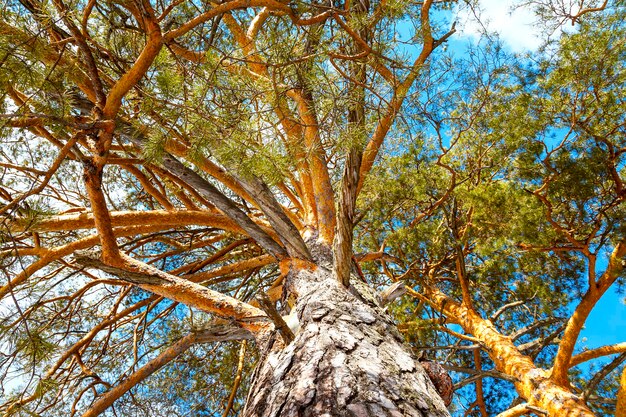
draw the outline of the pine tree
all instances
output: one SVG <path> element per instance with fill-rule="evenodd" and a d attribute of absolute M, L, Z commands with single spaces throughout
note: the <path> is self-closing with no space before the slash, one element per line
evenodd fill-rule
<path fill-rule="evenodd" d="M 624 93 L 626 48 L 623 4 L 591 4 L 561 15 L 578 26 L 532 60 L 507 55 L 495 41 L 477 46 L 461 59 L 445 50 L 455 32 L 454 13 L 470 13 L 454 1 L 289 3 L 273 0 L 209 2 L 71 2 L 4 2 L 0 26 L 0 85 L 2 89 L 2 266 L 6 277 L 0 288 L 1 306 L 3 415 L 73 415 L 446 416 L 451 388 L 443 368 L 455 373 L 457 393 L 469 395 L 469 405 L 457 397 L 450 410 L 509 416 L 535 412 L 554 416 L 607 414 L 624 408 L 622 391 L 616 405 L 619 366 L 626 359 L 624 343 L 583 352 L 574 349 L 587 316 L 610 287 L 623 284 L 624 240 Z M 619 355 L 600 369 L 574 367 L 610 355 Z M 561 8 L 537 4 L 544 18 Z"/>

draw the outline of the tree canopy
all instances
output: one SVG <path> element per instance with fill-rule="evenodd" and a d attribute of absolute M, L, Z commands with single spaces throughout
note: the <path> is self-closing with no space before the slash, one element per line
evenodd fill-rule
<path fill-rule="evenodd" d="M 369 287 L 379 293 L 376 304 L 396 288 L 385 308 L 415 356 L 441 364 L 451 374 L 456 392 L 449 409 L 452 416 L 626 415 L 626 342 L 587 349 L 580 335 L 590 313 L 607 292 L 621 291 L 625 282 L 626 24 L 626 4 L 622 1 L 536 0 L 519 5 L 536 11 L 547 36 L 541 49 L 534 54 L 514 55 L 492 34 L 460 47 L 455 20 L 479 13 L 476 2 L 383 0 L 291 2 L 279 0 L 88 0 L 1 0 L 0 25 L 0 267 L 0 413 L 5 416 L 186 415 L 242 415 L 254 368 L 265 356 L 261 335 L 277 331 L 286 347 L 298 333 L 279 317 L 297 310 L 299 289 L 290 279 L 296 272 L 328 268 L 344 288 Z"/>

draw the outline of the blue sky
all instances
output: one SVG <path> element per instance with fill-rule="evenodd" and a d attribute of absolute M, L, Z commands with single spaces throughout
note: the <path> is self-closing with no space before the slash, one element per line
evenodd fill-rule
<path fill-rule="evenodd" d="M 479 39 L 484 28 L 497 33 L 505 45 L 513 52 L 517 53 L 534 52 L 539 48 L 547 36 L 552 39 L 558 38 L 561 32 L 573 32 L 576 28 L 568 21 L 548 33 L 542 29 L 543 25 L 539 25 L 536 16 L 530 7 L 514 7 L 522 0 L 479 0 L 479 6 L 475 11 L 480 18 L 480 22 L 470 14 L 464 12 L 460 14 L 457 29 L 458 37 L 473 40 Z M 579 9 L 579 5 L 572 4 L 570 13 L 575 14 Z M 559 22 L 554 22 L 556 26 Z M 572 1 L 568 3 L 576 3 Z"/>
<path fill-rule="evenodd" d="M 581 339 L 579 344 L 589 348 L 593 348 L 608 344 L 612 344 L 626 341 L 626 306 L 624 303 L 624 296 L 618 294 L 613 287 L 607 292 L 594 309 L 587 321 L 587 325 L 581 334 Z"/>

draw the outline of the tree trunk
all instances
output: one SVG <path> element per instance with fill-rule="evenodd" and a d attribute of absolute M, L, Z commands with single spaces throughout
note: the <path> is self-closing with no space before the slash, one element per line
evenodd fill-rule
<path fill-rule="evenodd" d="M 254 374 L 243 417 L 321 416 L 450 416 L 445 406 L 422 367 L 404 344 L 393 322 L 378 305 L 375 293 L 354 278 L 350 290 L 341 286 L 331 271 L 330 263 L 325 267 L 318 267 L 314 271 L 302 270 L 290 272 L 285 281 L 286 289 L 297 293 L 296 311 L 300 324 L 293 342 L 284 347 L 277 333 L 269 335 L 259 344 L 264 353 Z"/>

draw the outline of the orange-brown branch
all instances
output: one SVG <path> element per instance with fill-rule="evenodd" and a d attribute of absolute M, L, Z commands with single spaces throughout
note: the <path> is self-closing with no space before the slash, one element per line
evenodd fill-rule
<path fill-rule="evenodd" d="M 197 16 L 179 27 L 166 33 L 164 37 L 167 42 L 183 35 L 199 25 L 215 17 L 236 9 L 241 9 L 249 7 L 266 7 L 272 10 L 281 11 L 289 14 L 293 14 L 288 5 L 272 0 L 230 0 L 214 7 L 210 10 Z"/>
<path fill-rule="evenodd" d="M 162 47 L 162 38 L 161 29 L 154 15 L 152 8 L 148 2 L 142 2 L 143 12 L 138 20 L 144 25 L 148 39 L 141 53 L 130 69 L 118 80 L 115 83 L 109 92 L 106 99 L 106 104 L 103 110 L 103 116 L 107 119 L 113 119 L 117 113 L 122 103 L 122 99 L 137 83 L 147 72 Z"/>
<path fill-rule="evenodd" d="M 128 164 L 123 164 L 122 167 L 134 176 L 139 182 L 145 191 L 150 195 L 155 198 L 159 204 L 163 207 L 168 210 L 174 210 L 174 206 L 164 194 L 153 186 L 147 176 L 138 168 L 132 165 Z"/>
<path fill-rule="evenodd" d="M 479 316 L 476 312 L 457 302 L 446 295 L 435 287 L 425 285 L 425 295 L 418 298 L 424 299 L 463 328 L 465 332 L 471 334 L 482 342 L 488 349 L 488 353 L 498 370 L 514 378 L 516 390 L 521 397 L 527 400 L 529 405 L 538 407 L 544 410 L 552 417 L 593 417 L 594 415 L 585 404 L 583 400 L 573 394 L 566 388 L 554 383 L 549 377 L 549 372 L 535 366 L 531 358 L 522 354 L 513 343 L 510 337 L 500 334 L 493 324 Z M 418 296 L 415 291 L 409 288 L 409 293 Z"/>
<path fill-rule="evenodd" d="M 334 238 L 336 219 L 334 194 L 331 183 L 325 153 L 321 143 L 317 118 L 311 101 L 304 98 L 301 92 L 290 90 L 289 94 L 294 98 L 298 105 L 298 110 L 304 125 L 304 129 L 303 133 L 310 162 L 312 182 L 318 216 L 318 227 L 320 240 L 328 244 L 332 243 Z"/>
<path fill-rule="evenodd" d="M 160 229 L 193 225 L 210 226 L 238 233 L 244 233 L 242 229 L 225 215 L 213 212 L 182 210 L 169 211 L 165 210 L 157 210 L 153 211 L 130 211 L 110 212 L 111 222 L 112 227 L 150 225 L 158 225 Z M 39 219 L 34 223 L 25 219 L 17 219 L 10 227 L 13 232 L 31 231 L 36 232 L 42 232 L 85 229 L 95 228 L 94 214 L 85 212 L 46 217 Z"/>
<path fill-rule="evenodd" d="M 622 273 L 624 258 L 626 255 L 626 241 L 622 240 L 617 245 L 610 256 L 609 263 L 606 270 L 597 281 L 595 285 L 591 285 L 572 315 L 569 319 L 558 349 L 553 368 L 551 377 L 553 381 L 562 386 L 569 386 L 568 373 L 570 367 L 570 363 L 576 342 L 584 324 L 591 311 L 602 296 Z"/>
<path fill-rule="evenodd" d="M 382 144 L 387 134 L 394 122 L 403 102 L 407 95 L 409 90 L 420 73 L 426 61 L 436 46 L 432 34 L 430 24 L 430 9 L 432 5 L 432 0 L 425 0 L 421 9 L 421 15 L 423 46 L 421 51 L 413 64 L 409 74 L 404 81 L 397 86 L 387 109 L 378 124 L 368 143 L 364 152 L 360 171 L 358 191 L 362 188 L 364 180 L 371 169 Z"/>
<path fill-rule="evenodd" d="M 569 364 L 570 368 L 576 366 L 580 364 L 600 357 L 605 356 L 626 352 L 626 342 L 616 344 L 612 345 L 604 346 L 598 348 L 585 351 L 572 357 Z"/>
<path fill-rule="evenodd" d="M 615 417 L 626 417 L 626 367 L 622 372 L 620 382 L 620 386 L 618 391 L 616 408 L 616 412 Z"/>
<path fill-rule="evenodd" d="M 93 216 L 94 224 L 100 238 L 100 243 L 102 247 L 102 253 L 103 259 L 107 262 L 118 262 L 120 258 L 120 254 L 112 224 L 111 218 L 105 197 L 102 188 L 102 166 L 93 160 L 83 161 L 83 177 L 91 205 Z"/>
<path fill-rule="evenodd" d="M 266 314 L 261 310 L 241 301 L 178 277 L 122 254 L 120 263 L 111 265 L 101 261 L 92 254 L 82 254 L 75 256 L 76 262 L 84 266 L 96 268 L 117 276 L 124 281 L 137 286 L 145 290 L 172 300 L 222 317 L 236 320 L 241 327 L 252 332 L 259 332 L 269 327 Z"/>

